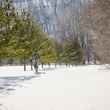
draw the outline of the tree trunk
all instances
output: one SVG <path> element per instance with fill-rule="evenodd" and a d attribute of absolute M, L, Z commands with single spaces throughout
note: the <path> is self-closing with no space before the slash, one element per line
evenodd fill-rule
<path fill-rule="evenodd" d="M 51 63 L 48 63 L 49 69 L 51 65 L 49 64 Z"/>
<path fill-rule="evenodd" d="M 24 71 L 26 71 L 26 60 L 24 55 Z"/>
<path fill-rule="evenodd" d="M 31 61 L 31 72 L 32 70 L 33 72 L 33 68 L 32 65 L 33 67 L 32 60 Z"/>
<path fill-rule="evenodd" d="M 89 56 L 87 56 L 87 60 L 88 64 L 90 64 L 90 60 Z"/>
<path fill-rule="evenodd" d="M 42 70 L 44 65 L 42 62 Z"/>
<path fill-rule="evenodd" d="M 68 66 L 67 62 L 66 64 L 66 68 Z"/>

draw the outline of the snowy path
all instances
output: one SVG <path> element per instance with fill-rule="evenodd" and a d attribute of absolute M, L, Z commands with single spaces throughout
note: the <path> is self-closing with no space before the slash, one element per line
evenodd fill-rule
<path fill-rule="evenodd" d="M 1 95 L 0 99 L 0 103 L 3 104 L 3 108 L 8 108 L 8 110 L 110 110 L 110 70 L 105 69 L 100 66 L 96 66 L 92 65 L 94 66 L 83 66 L 67 68 L 63 68 L 63 67 L 51 70 L 45 70 L 46 74 L 40 74 L 40 75 L 36 77 L 32 72 L 28 70 L 28 71 L 24 73 L 21 68 L 22 67 L 14 67 L 14 71 L 9 67 L 7 67 L 9 71 L 8 72 L 8 77 L 14 77 L 19 79 L 11 83 L 13 84 L 22 85 L 20 86 L 16 86 L 15 90 L 9 95 L 6 95 L 5 97 Z M 0 70 L 0 77 L 3 79 L 6 73 L 5 67 L 1 67 Z M 22 78 L 23 79 L 25 80 L 23 82 Z M 2 83 L 3 85 L 3 80 Z"/>

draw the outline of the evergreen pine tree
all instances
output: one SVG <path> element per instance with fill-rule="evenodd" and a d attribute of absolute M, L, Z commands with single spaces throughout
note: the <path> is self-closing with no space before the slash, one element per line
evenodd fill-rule
<path fill-rule="evenodd" d="M 9 48 L 8 47 L 10 40 L 12 36 L 12 35 L 11 32 L 12 34 L 12 29 L 14 24 L 15 16 L 16 16 L 15 13 L 14 6 L 13 8 L 12 1 L 10 0 L 4 0 L 0 1 L 0 56 L 1 58 L 6 57 L 8 56 Z"/>
<path fill-rule="evenodd" d="M 63 62 L 67 64 L 81 64 L 83 60 L 83 53 L 81 48 L 77 39 L 73 40 L 69 40 L 64 43 L 64 51 L 62 55 L 63 59 Z"/>

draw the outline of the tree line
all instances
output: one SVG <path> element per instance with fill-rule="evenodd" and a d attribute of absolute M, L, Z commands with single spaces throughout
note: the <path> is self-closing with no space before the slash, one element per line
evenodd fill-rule
<path fill-rule="evenodd" d="M 89 45 L 93 48 L 94 58 L 96 61 L 97 62 L 101 64 L 105 64 L 110 63 L 110 9 L 109 4 L 110 6 L 110 1 L 108 0 L 94 0 L 92 1 L 88 0 L 88 2 L 86 6 L 86 7 L 83 8 L 81 23 L 81 25 L 83 29 L 84 32 L 88 34 L 88 38 L 91 43 Z"/>
<path fill-rule="evenodd" d="M 82 64 L 83 60 L 83 51 L 78 41 L 78 39 L 70 39 L 64 40 L 66 41 L 62 43 L 53 38 L 49 38 L 47 34 L 48 33 L 43 32 L 39 24 L 39 23 L 36 22 L 33 17 L 30 10 L 24 10 L 21 12 L 17 12 L 15 9 L 11 0 L 2 0 L 0 4 L 0 60 L 1 64 L 6 61 L 6 64 L 9 63 L 11 64 L 19 62 L 18 64 L 24 64 L 24 67 L 31 59 L 33 51 L 38 53 L 40 57 L 39 62 L 42 64 L 60 63 L 73 64 Z"/>

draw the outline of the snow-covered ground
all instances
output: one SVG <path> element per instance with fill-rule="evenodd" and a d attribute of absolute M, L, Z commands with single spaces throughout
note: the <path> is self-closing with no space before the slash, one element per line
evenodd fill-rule
<path fill-rule="evenodd" d="M 0 110 L 52 110 L 110 110 L 110 70 L 105 68 L 104 66 L 96 65 L 98 66 L 92 65 L 90 66 L 78 66 L 70 67 L 66 68 L 65 66 L 59 66 L 56 68 L 52 67 L 51 69 L 45 68 L 44 70 L 40 69 L 39 71 L 40 71 L 38 75 L 34 74 L 34 72 L 30 71 L 30 67 L 28 67 L 28 71 L 24 72 L 22 66 L 17 66 L 9 67 L 11 66 L 0 67 L 0 102 L 1 106 Z"/>

